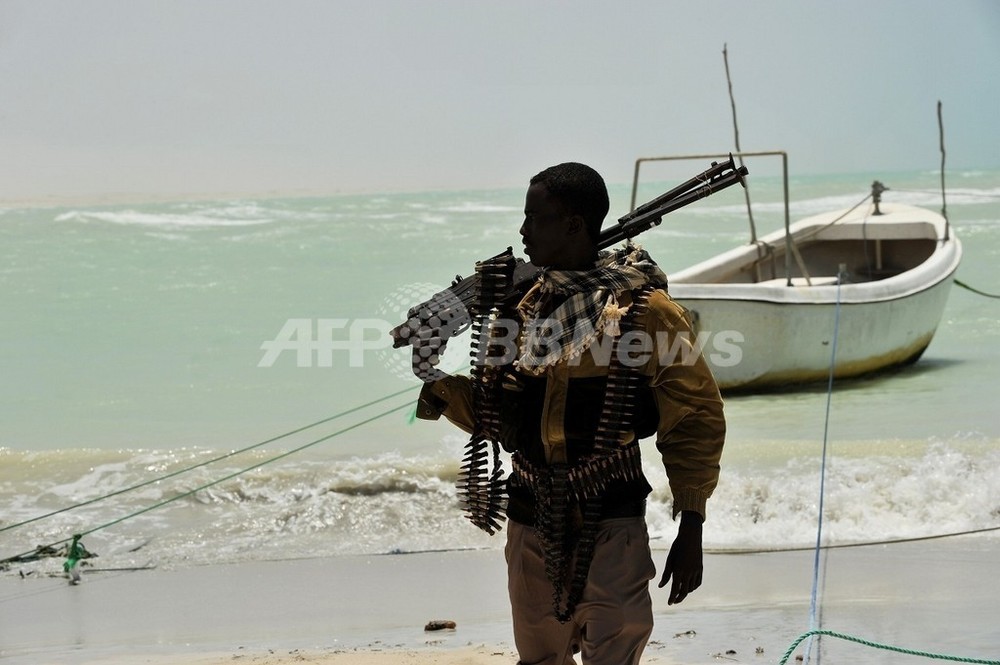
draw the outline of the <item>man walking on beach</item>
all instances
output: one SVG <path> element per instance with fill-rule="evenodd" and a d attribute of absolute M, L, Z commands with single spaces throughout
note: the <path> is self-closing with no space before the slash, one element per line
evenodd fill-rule
<path fill-rule="evenodd" d="M 651 487 L 642 472 L 638 439 L 654 434 L 673 496 L 673 516 L 681 521 L 658 586 L 670 585 L 668 603 L 679 603 L 702 582 L 702 531 L 706 502 L 716 486 L 725 431 L 722 402 L 715 381 L 694 340 L 685 311 L 666 294 L 666 277 L 644 251 L 630 244 L 615 251 L 598 251 L 597 238 L 610 205 L 604 181 L 596 171 L 579 163 L 566 163 L 548 168 L 530 180 L 521 230 L 526 254 L 542 273 L 511 308 L 500 303 L 473 350 L 501 339 L 513 348 L 469 377 L 447 376 L 424 384 L 417 416 L 432 420 L 442 415 L 474 436 L 471 442 L 496 441 L 511 454 L 513 470 L 506 482 L 508 529 L 506 553 L 515 645 L 522 665 L 570 665 L 577 650 L 587 665 L 638 664 L 653 626 L 649 581 L 655 576 L 644 515 Z M 463 500 L 471 517 L 490 532 L 497 525 L 497 478 L 475 484 L 487 456 L 484 445 L 470 448 L 462 478 L 469 480 Z M 445 332 L 424 330 L 423 347 L 443 348 Z M 414 368 L 429 355 L 414 346 Z"/>

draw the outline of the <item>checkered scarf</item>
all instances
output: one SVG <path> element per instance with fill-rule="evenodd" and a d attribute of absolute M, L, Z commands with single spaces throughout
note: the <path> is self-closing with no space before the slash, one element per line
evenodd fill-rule
<path fill-rule="evenodd" d="M 516 364 L 523 371 L 540 376 L 548 366 L 580 356 L 604 331 L 616 337 L 620 332 L 618 323 L 629 308 L 619 306 L 618 298 L 624 291 L 631 291 L 648 283 L 665 288 L 667 284 L 667 277 L 642 248 L 631 243 L 622 248 L 600 252 L 594 268 L 584 271 L 544 269 L 538 280 L 522 300 L 518 308 L 525 325 L 521 340 L 520 356 Z M 554 296 L 566 296 L 565 301 L 543 320 L 539 315 Z"/>

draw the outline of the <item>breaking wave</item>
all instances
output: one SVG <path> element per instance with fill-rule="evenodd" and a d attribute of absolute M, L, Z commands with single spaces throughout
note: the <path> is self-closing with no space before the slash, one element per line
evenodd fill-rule
<path fill-rule="evenodd" d="M 135 514 L 130 518 L 87 536 L 87 548 L 104 556 L 103 565 L 139 565 L 153 557 L 158 565 L 177 566 L 227 561 L 429 550 L 502 547 L 503 537 L 488 537 L 464 521 L 455 490 L 459 454 L 406 456 L 396 453 L 341 460 L 293 460 L 257 469 L 200 489 L 274 453 L 256 452 L 203 468 L 12 530 L 7 535 L 1 558 Z M 995 527 L 1000 523 L 1000 452 L 993 441 L 964 442 L 898 443 L 890 453 L 832 459 L 828 464 L 824 515 L 826 543 L 846 544 L 921 537 Z M 710 503 L 704 541 L 707 549 L 807 547 L 815 542 L 820 468 L 818 459 L 795 457 L 764 465 L 752 463 L 725 464 L 721 482 Z M 4 472 L 0 482 L 0 526 L 113 493 L 211 458 L 209 451 L 58 451 L 23 453 L 3 450 Z M 665 477 L 653 453 L 646 456 L 646 473 L 655 488 L 646 514 L 655 546 L 666 547 L 675 531 Z M 140 512 L 162 502 L 162 508 Z"/>

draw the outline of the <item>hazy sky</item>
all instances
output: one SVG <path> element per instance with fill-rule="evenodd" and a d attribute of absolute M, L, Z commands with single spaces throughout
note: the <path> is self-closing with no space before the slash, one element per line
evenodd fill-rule
<path fill-rule="evenodd" d="M 348 2 L 230 0 L 0 1 L 0 200 L 120 193 L 193 193 L 336 192 L 517 186 L 546 165 L 569 160 L 589 162 L 613 182 L 628 182 L 636 156 L 732 150 L 734 141 L 721 49 L 728 44 L 744 150 L 788 149 L 793 173 L 936 169 L 939 158 L 935 102 L 943 100 L 949 168 L 1000 167 L 1000 3 L 995 0 L 842 0 L 817 3 L 804 0 L 595 2 L 379 0 Z"/>

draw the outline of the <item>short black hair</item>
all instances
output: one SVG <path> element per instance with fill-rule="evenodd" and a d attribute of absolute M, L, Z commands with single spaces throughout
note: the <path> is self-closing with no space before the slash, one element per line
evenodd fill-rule
<path fill-rule="evenodd" d="M 550 195 L 559 200 L 571 214 L 578 214 L 583 216 L 590 239 L 596 241 L 600 234 L 601 227 L 610 207 L 607 187 L 601 175 L 591 167 L 577 162 L 566 162 L 547 168 L 531 178 L 530 185 L 540 184 L 544 186 Z"/>

